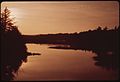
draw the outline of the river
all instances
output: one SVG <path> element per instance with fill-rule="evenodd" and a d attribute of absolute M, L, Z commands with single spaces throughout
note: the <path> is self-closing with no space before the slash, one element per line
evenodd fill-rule
<path fill-rule="evenodd" d="M 97 54 L 92 52 L 92 51 L 79 50 L 75 50 L 69 49 L 71 50 L 59 49 L 53 49 L 48 47 L 53 45 L 41 44 L 43 45 L 37 44 L 26 44 L 27 47 L 29 52 L 37 53 L 36 52 L 41 54 L 42 55 L 28 56 L 27 61 L 27 62 L 22 64 L 22 65 L 19 69 L 18 74 L 16 74 L 15 81 L 18 80 L 22 80 L 26 81 L 27 80 L 32 81 L 32 80 L 36 81 L 40 80 L 44 81 L 45 80 L 114 80 L 118 79 L 118 70 L 116 70 L 109 68 L 105 68 L 105 66 L 98 66 L 95 64 L 96 62 L 94 59 L 94 58 Z"/>

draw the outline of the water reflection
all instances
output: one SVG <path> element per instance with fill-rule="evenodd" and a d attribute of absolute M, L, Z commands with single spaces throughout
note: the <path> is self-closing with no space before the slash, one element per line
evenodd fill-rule
<path fill-rule="evenodd" d="M 109 70 L 118 70 L 119 69 L 118 62 L 119 61 L 118 50 L 117 49 L 115 50 L 107 49 L 101 50 L 103 49 L 96 50 L 98 49 L 89 49 L 89 47 L 85 49 L 84 48 L 76 47 L 72 47 L 67 45 L 63 46 L 64 45 L 60 46 L 62 45 L 58 45 L 56 46 L 52 46 L 48 48 L 59 49 L 66 49 L 67 50 L 71 49 L 76 50 L 80 50 L 91 51 L 97 55 L 93 57 L 94 62 L 95 60 L 95 65 L 106 69 Z"/>
<path fill-rule="evenodd" d="M 38 55 L 36 54 L 41 55 L 38 53 L 28 53 L 27 50 L 26 51 L 19 53 L 21 52 L 17 53 L 19 52 L 15 52 L 16 54 L 9 55 L 5 56 L 2 56 L 2 74 L 1 72 L 2 76 L 2 80 L 8 80 L 6 81 L 10 80 L 14 80 L 15 77 L 18 72 L 19 69 L 23 62 L 27 62 L 27 57 L 30 55 Z M 95 65 L 99 67 L 106 68 L 104 69 L 111 70 L 109 69 L 114 70 L 118 70 L 118 53 L 117 53 L 113 51 L 104 51 L 96 50 L 92 50 L 93 53 L 96 53 L 96 56 L 93 57 L 94 62 L 95 60 Z M 59 48 L 58 46 L 51 47 L 49 48 L 54 48 L 56 47 L 56 49 L 71 49 L 78 50 L 80 49 L 76 48 L 75 49 L 69 46 L 65 46 L 61 45 L 63 46 Z M 48 67 L 50 66 L 48 64 L 45 65 Z M 92 51 L 90 50 L 85 50 L 88 51 Z M 80 64 L 76 64 L 77 66 Z M 48 63 L 47 61 L 46 60 L 47 64 Z M 45 63 L 45 62 L 43 63 L 44 65 Z M 37 49 L 40 50 L 42 49 Z M 75 59 L 76 61 L 76 56 Z M 35 67 L 34 70 L 36 69 Z M 82 50 L 84 50 L 83 48 Z M 52 62 L 54 62 L 53 60 Z M 50 61 L 49 63 L 50 65 Z M 44 67 L 43 69 L 45 69 Z M 49 75 L 48 77 L 50 77 Z M 76 75 L 75 77 L 77 77 Z"/>
<path fill-rule="evenodd" d="M 1 80 L 6 81 L 14 80 L 15 77 L 18 73 L 18 71 L 23 62 L 27 62 L 27 57 L 31 55 L 41 55 L 38 53 L 33 53 L 27 52 L 26 50 L 19 52 L 14 51 L 13 54 L 9 53 L 11 54 L 6 53 L 8 54 L 3 53 L 1 54 L 5 54 L 0 57 L 2 57 L 1 60 Z"/>
<path fill-rule="evenodd" d="M 15 75 L 18 71 L 19 67 L 21 66 L 23 62 L 27 62 L 27 55 L 18 55 L 14 56 L 10 57 L 12 56 L 10 56 L 3 61 L 2 62 L 2 72 L 1 70 L 2 74 L 1 72 L 2 76 L 1 79 L 3 80 L 10 81 L 8 80 L 13 80 L 15 76 Z"/>
<path fill-rule="evenodd" d="M 118 58 L 119 60 L 118 54 L 117 54 L 114 52 L 96 52 L 96 56 L 92 58 L 96 61 L 95 64 L 95 65 L 106 69 L 109 70 L 118 70 L 119 66 L 118 65 Z"/>

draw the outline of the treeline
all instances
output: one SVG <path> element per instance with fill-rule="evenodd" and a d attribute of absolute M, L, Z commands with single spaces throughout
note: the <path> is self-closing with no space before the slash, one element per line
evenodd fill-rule
<path fill-rule="evenodd" d="M 27 49 L 25 45 L 25 43 L 22 38 L 22 36 L 17 27 L 17 26 L 14 25 L 13 19 L 10 18 L 10 10 L 7 9 L 7 6 L 1 14 L 1 19 L 0 17 L 1 21 L 0 25 L 1 35 L 1 80 L 13 80 L 14 76 L 14 72 L 15 74 L 21 65 L 23 61 L 26 61 L 27 55 L 26 56 L 27 52 Z"/>
<path fill-rule="evenodd" d="M 6 7 L 1 14 L 0 21 L 1 19 L 0 23 L 1 39 L 1 55 L 0 53 L 1 57 L 1 80 L 8 80 L 6 81 L 13 80 L 14 78 L 14 74 L 17 73 L 17 72 L 23 61 L 26 62 L 28 53 L 27 50 L 27 46 L 26 48 L 25 43 L 22 37 L 22 35 L 19 31 L 17 26 L 14 24 L 13 19 L 10 18 L 10 10 L 6 9 L 8 8 Z"/>
<path fill-rule="evenodd" d="M 1 12 L 0 23 L 1 39 L 1 55 L 0 53 L 1 57 L 1 80 L 10 81 L 8 80 L 13 80 L 15 76 L 15 72 L 16 74 L 19 68 L 22 64 L 23 62 L 27 62 L 27 56 L 32 55 L 40 55 L 39 53 L 35 53 L 27 52 L 27 48 L 25 44 L 26 44 L 24 40 L 23 39 L 22 35 L 18 29 L 18 28 L 15 24 L 12 17 L 11 19 L 10 16 L 10 12 L 11 14 L 10 9 L 9 11 L 7 7 Z"/>
<path fill-rule="evenodd" d="M 120 27 L 115 27 L 114 29 L 110 29 L 108 30 L 106 26 L 103 30 L 102 27 L 98 27 L 97 29 L 91 30 L 86 31 L 78 33 L 77 32 L 75 33 L 63 33 L 53 34 L 49 34 L 33 35 L 23 35 L 23 37 L 25 41 L 25 42 L 30 43 L 46 44 L 61 44 L 70 45 L 71 47 L 85 49 L 101 49 L 99 50 L 103 49 L 114 50 L 118 49 L 118 41 L 119 43 L 118 38 L 119 38 L 118 34 Z"/>

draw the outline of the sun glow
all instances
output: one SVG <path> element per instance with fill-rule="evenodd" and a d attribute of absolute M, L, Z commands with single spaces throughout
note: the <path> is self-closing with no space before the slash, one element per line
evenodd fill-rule
<path fill-rule="evenodd" d="M 96 26 L 100 26 L 104 28 L 106 25 L 108 28 L 112 28 L 115 26 L 119 26 L 119 6 L 118 2 L 113 1 L 107 2 L 109 1 L 103 2 L 93 2 L 89 1 L 87 2 L 81 1 L 77 2 L 71 1 L 73 2 L 59 2 L 61 3 L 53 2 L 36 2 L 32 1 L 34 2 L 2 2 L 1 7 L 1 9 L 4 9 L 6 6 L 11 11 L 10 16 L 11 14 L 11 18 L 15 18 L 15 20 L 14 20 L 20 28 L 20 31 L 24 34 L 37 34 L 56 33 L 69 33 L 86 31 L 90 29 L 94 29 L 98 27 Z M 35 28 L 32 27 L 34 26 Z"/>
<path fill-rule="evenodd" d="M 22 15 L 21 16 L 21 11 L 17 8 L 9 8 L 9 9 L 11 13 L 10 14 L 10 18 L 15 18 L 15 21 L 17 18 L 17 21 L 19 17 L 20 19 Z"/>

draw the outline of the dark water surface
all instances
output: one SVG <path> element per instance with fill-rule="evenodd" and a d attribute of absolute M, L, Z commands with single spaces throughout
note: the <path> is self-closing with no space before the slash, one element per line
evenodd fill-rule
<path fill-rule="evenodd" d="M 105 60 L 100 58 L 97 54 L 92 52 L 92 51 L 79 50 L 75 50 L 69 49 L 71 50 L 61 49 L 55 49 L 49 48 L 48 49 L 49 45 L 29 44 L 26 44 L 29 51 L 35 53 L 33 52 L 41 53 L 41 55 L 35 56 L 28 56 L 27 61 L 27 62 L 22 64 L 22 65 L 19 69 L 18 73 L 17 73 L 15 78 L 14 80 L 50 80 L 114 80 L 118 79 L 118 70 L 115 65 L 114 67 L 114 61 L 112 64 L 112 59 L 110 62 L 109 59 L 110 57 L 104 61 Z M 109 53 L 111 53 L 110 51 Z"/>

